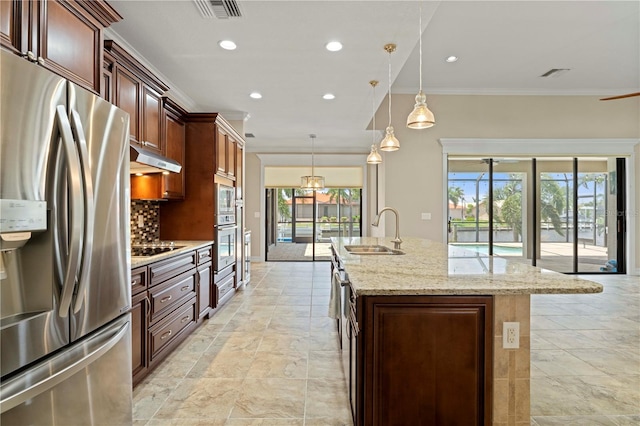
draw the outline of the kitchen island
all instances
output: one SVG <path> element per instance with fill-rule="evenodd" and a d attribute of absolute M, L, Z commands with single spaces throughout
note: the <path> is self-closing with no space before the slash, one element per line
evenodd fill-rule
<path fill-rule="evenodd" d="M 333 290 L 341 295 L 338 324 L 343 353 L 343 362 L 355 425 L 388 425 L 395 424 L 530 425 L 530 294 L 597 293 L 603 291 L 600 284 L 530 266 L 522 259 L 486 255 L 427 240 L 408 238 L 402 244 L 402 254 L 354 254 L 348 251 L 349 246 L 393 246 L 390 238 L 333 238 Z M 503 328 L 506 324 L 512 331 L 503 343 Z"/>

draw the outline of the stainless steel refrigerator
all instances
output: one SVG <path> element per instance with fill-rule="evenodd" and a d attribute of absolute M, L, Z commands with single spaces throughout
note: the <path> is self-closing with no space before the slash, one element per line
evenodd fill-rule
<path fill-rule="evenodd" d="M 129 211 L 129 115 L 108 102 L 43 68 L 2 50 L 0 64 L 0 346 L 0 425 L 123 425 L 132 423 L 131 370 Z"/>

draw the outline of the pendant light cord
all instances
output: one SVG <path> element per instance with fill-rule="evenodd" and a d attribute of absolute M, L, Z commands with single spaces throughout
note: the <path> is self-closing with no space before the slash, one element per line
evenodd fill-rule
<path fill-rule="evenodd" d="M 421 8 L 422 4 L 420 1 L 419 8 L 419 76 L 420 80 L 419 83 L 420 93 L 422 90 L 422 79 L 423 81 L 422 74 L 422 6 Z"/>
<path fill-rule="evenodd" d="M 388 125 L 390 128 L 391 124 L 391 55 L 392 51 L 389 51 L 389 58 L 388 81 L 389 85 L 388 100 L 388 107 L 389 121 Z"/>
<path fill-rule="evenodd" d="M 372 115 L 373 119 L 372 128 L 373 132 L 372 133 L 372 142 L 374 146 L 376 144 L 375 139 L 376 141 L 375 132 L 376 128 L 375 105 L 375 89 L 376 85 L 372 84 L 373 89 L 372 110 Z"/>

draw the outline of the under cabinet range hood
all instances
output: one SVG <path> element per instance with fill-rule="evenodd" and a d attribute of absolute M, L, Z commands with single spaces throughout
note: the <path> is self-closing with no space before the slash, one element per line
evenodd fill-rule
<path fill-rule="evenodd" d="M 130 174 L 147 173 L 158 173 L 169 172 L 180 173 L 182 166 L 176 161 L 163 156 L 159 154 L 132 144 L 130 146 Z"/>

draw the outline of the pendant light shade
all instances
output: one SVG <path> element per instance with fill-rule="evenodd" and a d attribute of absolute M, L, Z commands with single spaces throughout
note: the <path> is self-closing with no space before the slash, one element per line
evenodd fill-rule
<path fill-rule="evenodd" d="M 371 151 L 367 157 L 367 163 L 370 164 L 378 164 L 382 163 L 382 158 L 380 154 L 377 149 L 376 145 L 374 143 L 371 147 Z"/>
<path fill-rule="evenodd" d="M 314 176 L 314 141 L 317 135 L 313 134 L 310 134 L 311 142 L 312 146 L 311 165 L 311 176 L 301 176 L 301 188 L 309 190 L 316 190 L 315 191 L 324 189 L 325 185 L 325 178 L 322 176 Z"/>
<path fill-rule="evenodd" d="M 400 148 L 400 144 L 398 140 L 395 136 L 393 127 L 391 125 L 391 55 L 396 49 L 396 45 L 392 43 L 384 45 L 385 52 L 386 50 L 389 55 L 389 72 L 388 76 L 389 78 L 388 101 L 389 123 L 386 129 L 386 133 L 384 138 L 380 144 L 380 150 L 385 151 L 395 151 Z"/>
<path fill-rule="evenodd" d="M 422 22 L 422 9 L 420 4 L 419 15 L 419 76 L 420 80 L 419 82 L 420 88 L 418 93 L 415 98 L 416 102 L 413 110 L 409 115 L 407 119 L 407 127 L 414 129 L 423 129 L 432 127 L 435 123 L 434 115 L 428 108 L 426 102 L 426 96 L 422 90 Z"/>
<path fill-rule="evenodd" d="M 398 139 L 394 136 L 394 129 L 392 126 L 388 126 L 385 131 L 385 136 L 380 143 L 380 150 L 389 152 L 399 150 L 400 146 Z"/>
<path fill-rule="evenodd" d="M 325 185 L 325 180 L 323 176 L 302 176 L 301 179 L 301 188 L 311 190 L 320 190 L 324 189 Z"/>
<path fill-rule="evenodd" d="M 416 97 L 416 103 L 413 110 L 407 118 L 407 127 L 414 129 L 423 129 L 432 127 L 435 123 L 434 115 L 427 106 L 426 101 L 426 95 L 420 90 Z"/>

